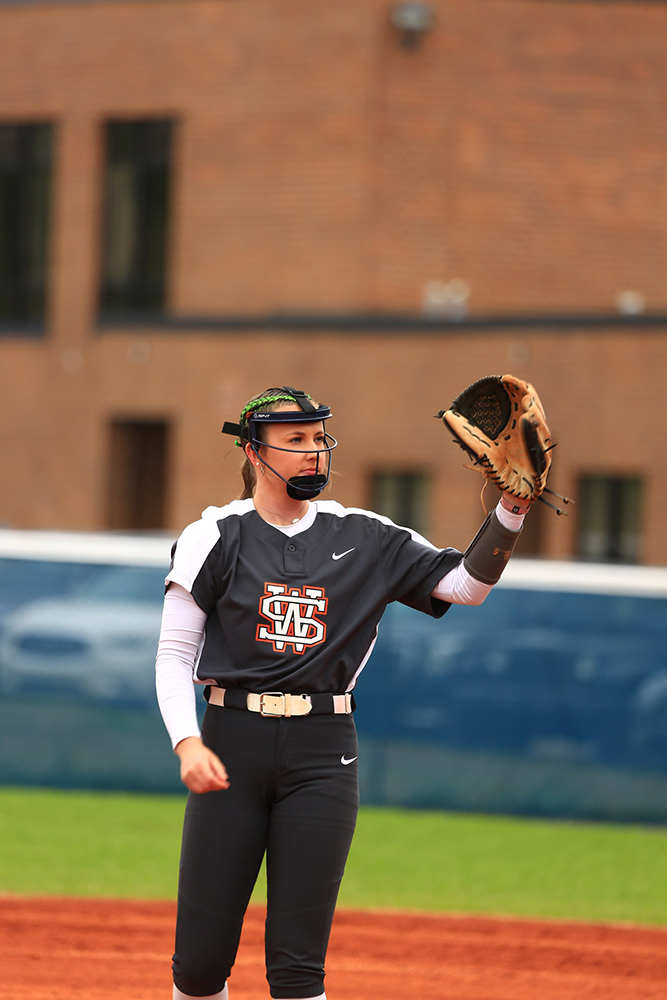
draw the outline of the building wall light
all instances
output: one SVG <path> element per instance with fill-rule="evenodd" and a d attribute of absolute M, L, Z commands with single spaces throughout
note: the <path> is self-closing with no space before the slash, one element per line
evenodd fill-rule
<path fill-rule="evenodd" d="M 400 33 L 402 44 L 407 47 L 414 47 L 419 43 L 426 33 L 433 29 L 436 20 L 434 10 L 431 4 L 415 2 L 394 3 L 391 9 L 389 19 L 393 27 Z"/>

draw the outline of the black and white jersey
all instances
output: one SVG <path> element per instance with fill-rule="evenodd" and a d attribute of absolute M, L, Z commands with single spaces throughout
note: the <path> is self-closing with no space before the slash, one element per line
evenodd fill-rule
<path fill-rule="evenodd" d="M 375 644 L 378 624 L 388 603 L 396 600 L 437 618 L 444 614 L 450 605 L 429 596 L 440 579 L 458 564 L 463 555 L 453 548 L 439 549 L 414 532 L 372 512 L 345 507 L 334 501 L 316 501 L 317 514 L 310 528 L 290 537 L 262 519 L 250 499 L 206 510 L 199 521 L 189 524 L 173 547 L 171 568 L 166 580 L 184 586 L 208 617 L 194 677 L 226 687 L 294 693 L 345 692 L 352 689 Z"/>

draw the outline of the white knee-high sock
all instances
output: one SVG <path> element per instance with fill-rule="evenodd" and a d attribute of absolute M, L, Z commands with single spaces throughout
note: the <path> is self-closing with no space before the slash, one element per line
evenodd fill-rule
<path fill-rule="evenodd" d="M 189 995 L 182 993 L 174 984 L 173 989 L 173 996 L 172 1000 L 228 1000 L 228 987 L 226 983 L 224 989 L 216 994 L 203 997 L 193 998 Z"/>

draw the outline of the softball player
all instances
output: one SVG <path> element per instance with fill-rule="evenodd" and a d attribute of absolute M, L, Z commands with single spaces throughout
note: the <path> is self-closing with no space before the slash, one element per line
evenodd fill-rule
<path fill-rule="evenodd" d="M 380 619 L 389 601 L 399 601 L 437 618 L 453 603 L 479 604 L 497 581 L 518 536 L 527 504 L 518 512 L 515 497 L 503 497 L 465 553 L 435 547 L 418 534 L 376 514 L 318 498 L 328 482 L 335 440 L 324 429 L 331 411 L 290 386 L 265 391 L 245 405 L 238 424 L 225 424 L 222 432 L 234 434 L 245 451 L 243 496 L 220 508 L 210 507 L 177 539 L 169 571 L 157 665 L 157 690 L 162 715 L 181 763 L 181 778 L 190 790 L 185 816 L 179 883 L 173 998 L 203 997 L 228 1000 L 227 980 L 237 952 L 243 917 L 265 853 L 267 866 L 266 965 L 271 997 L 286 1000 L 324 997 L 324 962 L 337 895 L 355 825 L 358 803 L 358 753 L 352 692 L 374 646 Z M 205 686 L 208 705 L 200 735 L 192 680 Z"/>

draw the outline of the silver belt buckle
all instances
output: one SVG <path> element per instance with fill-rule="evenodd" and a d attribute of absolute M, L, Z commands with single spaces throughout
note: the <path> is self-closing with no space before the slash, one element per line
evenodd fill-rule
<path fill-rule="evenodd" d="M 260 694 L 259 702 L 260 708 L 260 714 L 265 717 L 281 717 L 285 716 L 285 695 L 281 692 L 265 692 Z"/>

